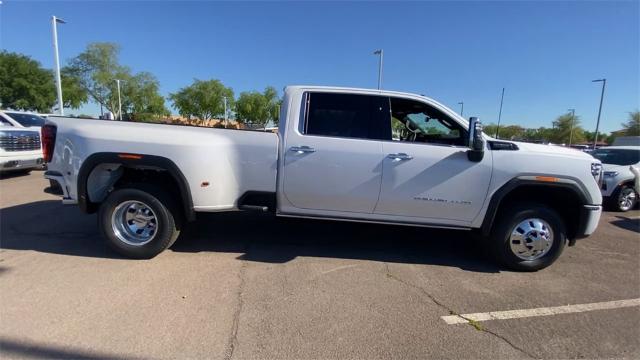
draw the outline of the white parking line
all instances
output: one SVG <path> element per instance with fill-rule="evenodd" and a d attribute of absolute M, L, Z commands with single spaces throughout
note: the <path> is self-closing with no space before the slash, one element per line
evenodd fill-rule
<path fill-rule="evenodd" d="M 562 314 L 586 312 L 590 311 L 640 306 L 640 298 L 632 299 L 603 302 L 550 307 L 515 310 L 500 311 L 443 316 L 441 317 L 448 325 L 467 323 L 470 321 L 478 322 L 492 320 L 500 320 L 531 317 L 557 315 Z"/>

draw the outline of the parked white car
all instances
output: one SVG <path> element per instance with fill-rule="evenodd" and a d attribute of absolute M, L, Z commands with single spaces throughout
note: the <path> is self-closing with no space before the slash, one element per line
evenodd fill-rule
<path fill-rule="evenodd" d="M 615 210 L 625 212 L 634 208 L 638 202 L 639 194 L 635 191 L 634 186 L 635 176 L 630 169 L 630 166 L 640 166 L 640 146 L 611 146 L 592 151 L 591 155 L 603 163 L 604 175 L 604 180 L 602 186 L 602 194 L 604 198 L 604 204 Z"/>
<path fill-rule="evenodd" d="M 85 213 L 98 212 L 98 225 L 110 245 L 124 255 L 136 258 L 152 258 L 176 241 L 186 221 L 194 220 L 198 212 L 252 211 L 271 212 L 281 216 L 447 228 L 470 231 L 482 236 L 498 260 L 510 268 L 528 271 L 541 269 L 551 264 L 559 257 L 565 246 L 594 232 L 601 214 L 601 163 L 588 154 L 565 148 L 497 140 L 483 134 L 477 118 L 466 121 L 450 109 L 427 97 L 391 91 L 311 86 L 286 87 L 281 108 L 278 133 L 140 123 L 50 117 L 51 124 L 43 126 L 43 140 L 49 168 L 44 176 L 61 184 L 64 204 L 78 204 Z"/>

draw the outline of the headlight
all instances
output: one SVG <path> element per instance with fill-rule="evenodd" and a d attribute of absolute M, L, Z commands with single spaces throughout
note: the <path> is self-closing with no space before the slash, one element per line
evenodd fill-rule
<path fill-rule="evenodd" d="M 603 177 L 602 164 L 600 163 L 592 163 L 591 166 L 591 172 L 599 187 L 600 186 L 601 186 L 603 181 Z"/>
<path fill-rule="evenodd" d="M 619 175 L 619 172 L 615 171 L 605 171 L 604 174 L 605 177 L 615 177 Z"/>

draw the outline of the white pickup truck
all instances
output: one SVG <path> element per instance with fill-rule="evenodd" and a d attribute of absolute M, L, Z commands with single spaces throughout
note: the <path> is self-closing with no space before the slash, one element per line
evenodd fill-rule
<path fill-rule="evenodd" d="M 77 204 L 87 213 L 98 212 L 98 225 L 110 245 L 125 256 L 150 259 L 172 245 L 186 222 L 194 220 L 197 212 L 220 212 L 246 210 L 269 212 L 282 216 L 460 229 L 480 234 L 500 262 L 513 269 L 531 271 L 546 267 L 557 259 L 565 246 L 591 234 L 596 229 L 601 213 L 602 198 L 599 187 L 602 177 L 601 163 L 588 154 L 560 147 L 496 140 L 486 136 L 475 117 L 468 122 L 446 107 L 427 97 L 391 91 L 311 86 L 290 86 L 285 89 L 278 133 L 168 125 L 51 117 L 42 132 L 48 170 L 44 176 L 61 184 L 64 203 Z"/>

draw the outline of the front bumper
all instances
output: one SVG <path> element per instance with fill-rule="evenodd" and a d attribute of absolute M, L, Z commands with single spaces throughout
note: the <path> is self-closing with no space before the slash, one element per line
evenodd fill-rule
<path fill-rule="evenodd" d="M 596 229 L 598 225 L 602 212 L 602 206 L 598 205 L 584 205 L 580 210 L 577 229 L 574 239 L 571 240 L 570 245 L 574 244 L 576 239 L 580 239 L 585 238 L 591 235 Z"/>
<path fill-rule="evenodd" d="M 34 169 L 43 167 L 44 162 L 41 154 L 37 155 L 26 155 L 4 156 L 0 157 L 0 172 L 16 171 Z"/>

